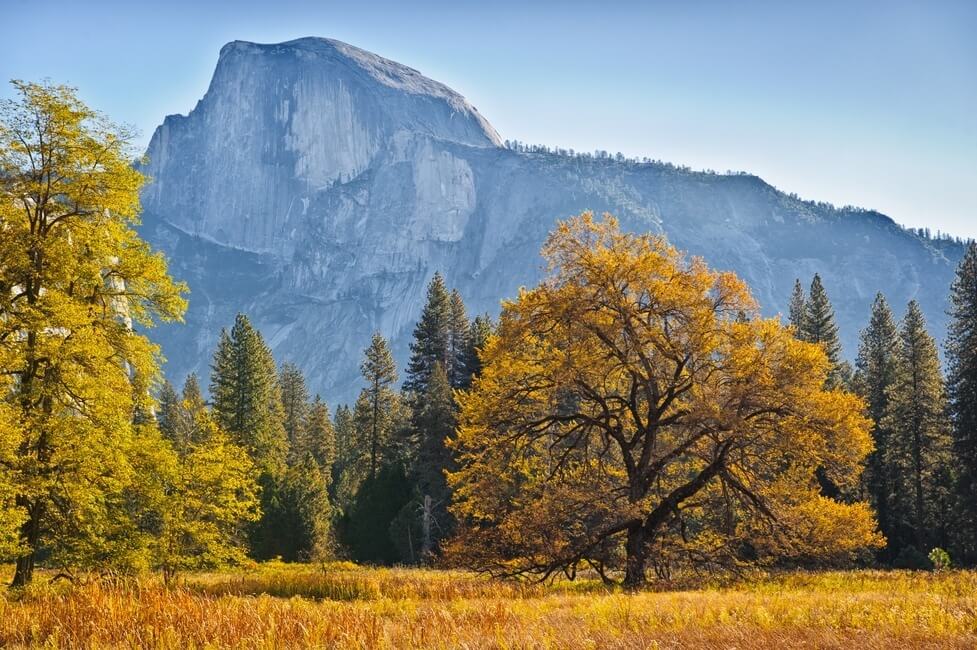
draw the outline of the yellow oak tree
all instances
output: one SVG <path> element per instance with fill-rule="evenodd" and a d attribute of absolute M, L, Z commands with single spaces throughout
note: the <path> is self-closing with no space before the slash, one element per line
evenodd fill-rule
<path fill-rule="evenodd" d="M 599 220 L 586 213 L 558 225 L 543 248 L 549 274 L 540 285 L 505 303 L 499 328 L 482 351 L 483 372 L 470 391 L 460 393 L 460 429 L 453 443 L 461 469 L 449 475 L 461 530 L 448 551 L 458 562 L 500 575 L 545 577 L 590 566 L 609 582 L 619 576 L 627 587 L 641 586 L 652 566 L 663 576 L 680 564 L 763 562 L 786 557 L 801 559 L 843 558 L 881 543 L 871 511 L 864 503 L 841 503 L 821 496 L 815 472 L 820 468 L 839 486 L 854 486 L 872 444 L 861 400 L 846 392 L 823 389 L 830 363 L 821 347 L 796 340 L 777 320 L 761 318 L 745 284 L 732 274 L 712 271 L 698 258 L 687 259 L 658 236 L 623 234 L 612 216 Z"/>
<path fill-rule="evenodd" d="M 155 322 L 180 319 L 185 308 L 184 286 L 169 279 L 164 259 L 139 238 L 134 228 L 139 210 L 138 190 L 145 179 L 132 167 L 131 134 L 84 105 L 67 86 L 13 82 L 19 96 L 0 105 L 0 368 L 9 383 L 3 387 L 0 439 L 13 437 L 13 449 L 6 454 L 0 449 L 0 483 L 13 486 L 15 511 L 21 516 L 14 583 L 21 586 L 31 580 L 37 552 L 43 547 L 56 559 L 67 546 L 75 559 L 81 550 L 98 554 L 98 541 L 119 527 L 105 512 L 135 478 L 130 458 L 137 440 L 133 420 L 152 409 L 150 388 L 158 377 L 159 350 L 132 327 L 147 328 Z"/>

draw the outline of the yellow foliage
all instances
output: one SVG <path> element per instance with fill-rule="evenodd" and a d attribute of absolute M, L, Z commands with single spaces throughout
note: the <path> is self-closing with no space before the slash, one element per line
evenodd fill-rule
<path fill-rule="evenodd" d="M 459 561 L 501 574 L 553 574 L 585 563 L 607 570 L 624 569 L 626 582 L 640 584 L 649 561 L 663 572 L 675 561 L 746 562 L 758 551 L 770 551 L 764 560 L 785 555 L 839 557 L 881 543 L 871 514 L 864 505 L 836 503 L 819 496 L 815 472 L 822 471 L 839 486 L 854 485 L 872 443 L 860 399 L 844 392 L 823 390 L 829 363 L 820 347 L 799 341 L 778 320 L 761 318 L 745 284 L 732 274 L 712 271 L 698 258 L 686 259 L 662 238 L 621 233 L 613 216 L 598 220 L 588 213 L 559 224 L 542 249 L 550 271 L 543 283 L 505 304 L 498 331 L 483 349 L 483 371 L 470 392 L 460 394 L 461 426 L 455 445 L 461 468 L 450 476 L 462 531 L 452 550 Z M 828 515 L 846 523 L 842 531 L 823 522 Z"/>
<path fill-rule="evenodd" d="M 101 542 L 121 531 L 107 511 L 136 477 L 128 458 L 135 443 L 133 420 L 153 408 L 149 390 L 158 376 L 159 350 L 131 326 L 149 327 L 157 320 L 179 320 L 185 307 L 184 286 L 169 279 L 162 255 L 152 252 L 134 231 L 139 208 L 138 191 L 144 179 L 133 167 L 128 134 L 82 104 L 69 87 L 13 82 L 20 99 L 5 101 L 0 112 L 0 366 L 14 382 L 3 391 L 5 429 L 14 428 L 15 454 L 3 468 L 0 482 L 14 485 L 16 509 L 28 518 L 20 532 L 21 551 L 17 581 L 29 580 L 34 552 L 43 540 L 63 563 L 103 563 L 111 554 Z"/>

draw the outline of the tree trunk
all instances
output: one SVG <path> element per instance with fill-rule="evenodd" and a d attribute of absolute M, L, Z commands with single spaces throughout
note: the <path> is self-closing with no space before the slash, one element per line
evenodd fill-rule
<path fill-rule="evenodd" d="M 27 509 L 29 513 L 27 521 L 21 526 L 20 538 L 23 545 L 26 550 L 25 554 L 18 557 L 16 561 L 15 575 L 11 584 L 12 587 L 24 587 L 32 581 L 35 563 L 36 550 L 40 536 L 41 505 L 36 503 L 32 505 L 26 499 L 18 498 L 18 505 Z"/>
<path fill-rule="evenodd" d="M 646 584 L 646 568 L 648 556 L 648 548 L 646 542 L 646 533 L 641 523 L 628 527 L 626 545 L 626 566 L 623 586 L 630 591 L 639 589 Z"/>
<path fill-rule="evenodd" d="M 433 551 L 433 546 L 431 538 L 431 514 L 432 504 L 430 495 L 424 495 L 423 501 L 422 520 L 422 538 L 421 561 L 425 563 L 429 562 Z"/>

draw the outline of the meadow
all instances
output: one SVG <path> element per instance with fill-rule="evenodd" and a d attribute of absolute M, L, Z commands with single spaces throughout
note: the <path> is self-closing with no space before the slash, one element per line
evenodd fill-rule
<path fill-rule="evenodd" d="M 111 647 L 192 648 L 701 648 L 977 648 L 977 571 L 928 572 L 874 571 L 756 574 L 715 582 L 661 585 L 637 594 L 621 593 L 590 580 L 560 581 L 547 585 L 501 582 L 465 572 L 413 569 L 366 568 L 344 563 L 301 565 L 269 563 L 232 571 L 186 575 L 168 589 L 157 579 L 52 581 L 45 575 L 25 591 L 0 591 L 0 647 L 98 648 Z"/>

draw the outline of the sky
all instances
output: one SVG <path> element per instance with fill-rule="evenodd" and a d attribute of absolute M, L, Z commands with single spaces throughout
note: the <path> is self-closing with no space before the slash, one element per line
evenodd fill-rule
<path fill-rule="evenodd" d="M 336 38 L 415 68 L 465 95 L 505 138 L 584 151 L 597 149 L 659 159 L 700 169 L 747 171 L 804 198 L 879 210 L 902 224 L 977 238 L 977 1 L 901 1 L 735 2 L 704 1 L 634 2 L 415 0 L 411 2 L 261 0 L 194 1 L 0 0 L 0 79 L 50 80 L 74 85 L 88 104 L 140 130 L 143 145 L 166 114 L 187 113 L 205 92 L 221 46 L 232 40 L 277 42 L 305 36 Z M 12 96 L 5 84 L 0 97 Z"/>

